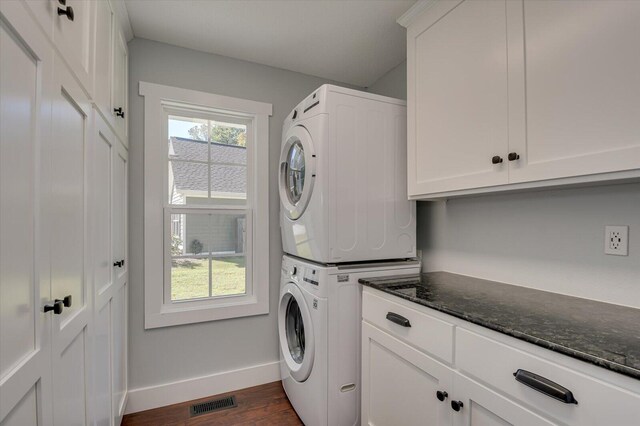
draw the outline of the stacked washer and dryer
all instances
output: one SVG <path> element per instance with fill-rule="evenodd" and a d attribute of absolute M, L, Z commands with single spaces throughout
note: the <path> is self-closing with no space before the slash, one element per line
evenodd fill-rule
<path fill-rule="evenodd" d="M 416 274 L 420 273 L 420 263 L 416 258 L 416 229 L 415 202 L 408 201 L 406 185 L 406 105 L 404 101 L 330 85 L 323 85 L 297 105 L 284 122 L 279 175 L 279 187 L 281 204 L 280 221 L 284 252 L 278 316 L 282 379 L 285 392 L 302 421 L 308 426 L 324 425 L 339 426 L 360 424 L 360 397 L 361 297 L 359 278 Z"/>

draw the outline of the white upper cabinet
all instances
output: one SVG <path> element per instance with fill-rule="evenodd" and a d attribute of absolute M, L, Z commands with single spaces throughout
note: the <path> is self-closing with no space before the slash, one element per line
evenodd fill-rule
<path fill-rule="evenodd" d="M 513 102 L 514 114 L 522 118 L 514 120 L 510 141 L 511 149 L 520 155 L 520 159 L 510 164 L 510 182 L 521 182 L 638 169 L 640 165 L 640 1 L 546 1 L 526 0 L 522 2 L 508 2 L 511 31 L 509 41 L 514 47 L 513 67 L 510 76 L 515 81 Z"/>
<path fill-rule="evenodd" d="M 95 84 L 94 95 L 95 103 L 102 114 L 116 133 L 120 140 L 127 146 L 127 81 L 128 75 L 127 46 L 125 36 L 121 30 L 112 4 L 108 1 L 102 1 L 97 3 L 96 19 L 94 63 L 95 69 Z"/>
<path fill-rule="evenodd" d="M 631 1 L 441 0 L 421 3 L 400 20 L 408 29 L 408 187 L 410 199 L 429 199 L 492 191 L 640 177 L 640 57 L 638 53 L 640 2 Z"/>
<path fill-rule="evenodd" d="M 491 0 L 445 1 L 436 4 L 429 13 L 421 16 L 408 29 L 408 137 L 410 142 L 408 146 L 408 194 L 415 195 L 488 186 L 508 183 L 507 168 L 504 159 L 508 144 L 507 50 L 506 35 L 505 3 Z"/>
<path fill-rule="evenodd" d="M 115 120 L 114 126 L 119 137 L 126 145 L 127 137 L 127 125 L 128 119 L 127 110 L 128 104 L 127 100 L 128 80 L 128 53 L 127 44 L 124 35 L 121 31 L 115 31 L 113 45 L 113 76 L 111 86 L 112 90 L 111 101 L 111 112 Z"/>
<path fill-rule="evenodd" d="M 110 120 L 112 116 L 111 105 L 111 90 L 113 75 L 113 47 L 114 33 L 117 29 L 115 15 L 112 7 L 110 1 L 100 1 L 96 6 L 95 44 L 94 55 L 94 61 L 95 77 L 93 94 L 95 103 L 104 116 L 112 123 L 115 120 Z"/>
<path fill-rule="evenodd" d="M 85 90 L 90 96 L 93 88 L 93 43 L 95 12 L 96 8 L 100 2 L 81 0 L 24 0 L 49 38 L 53 40 L 54 44 Z"/>

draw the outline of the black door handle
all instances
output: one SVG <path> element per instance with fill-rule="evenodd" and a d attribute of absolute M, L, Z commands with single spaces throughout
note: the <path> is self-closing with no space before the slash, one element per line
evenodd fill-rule
<path fill-rule="evenodd" d="M 510 161 L 514 161 L 519 159 L 521 157 L 516 152 L 512 152 L 508 154 L 508 160 Z"/>
<path fill-rule="evenodd" d="M 439 401 L 443 401 L 448 397 L 448 393 L 445 391 L 439 391 L 439 389 L 436 393 L 437 398 Z"/>
<path fill-rule="evenodd" d="M 552 398 L 567 404 L 578 404 L 571 391 L 564 387 L 544 377 L 528 371 L 519 369 L 513 374 L 517 381 L 527 386 Z"/>
<path fill-rule="evenodd" d="M 464 405 L 462 401 L 457 401 L 453 400 L 452 402 L 451 400 L 451 407 L 454 411 L 459 412 L 463 406 Z"/>
<path fill-rule="evenodd" d="M 493 156 L 491 162 L 492 160 L 492 164 L 499 164 L 503 162 L 503 159 L 499 156 L 495 155 L 497 156 Z"/>
<path fill-rule="evenodd" d="M 72 295 L 67 295 L 69 296 L 66 296 L 62 299 L 56 299 L 55 302 L 62 302 L 64 307 L 71 307 L 72 305 Z"/>
<path fill-rule="evenodd" d="M 393 312 L 388 312 L 386 316 L 386 319 L 401 326 L 406 327 L 411 327 L 410 321 L 406 318 L 400 315 Z"/>
<path fill-rule="evenodd" d="M 63 301 L 59 300 L 55 301 L 54 302 L 54 303 L 50 305 L 49 304 L 44 306 L 44 309 L 43 309 L 45 313 L 51 311 L 53 311 L 55 315 L 60 315 L 63 311 Z"/>
<path fill-rule="evenodd" d="M 74 13 L 73 8 L 71 6 L 64 8 L 58 7 L 58 8 L 57 12 L 59 16 L 66 16 L 68 20 L 73 21 L 74 21 Z"/>
<path fill-rule="evenodd" d="M 119 108 L 114 108 L 114 112 L 117 117 L 125 118 L 125 114 L 122 107 L 117 107 Z"/>

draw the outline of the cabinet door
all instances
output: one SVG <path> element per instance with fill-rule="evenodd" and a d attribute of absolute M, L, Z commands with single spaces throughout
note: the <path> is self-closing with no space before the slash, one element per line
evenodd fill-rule
<path fill-rule="evenodd" d="M 94 123 L 92 180 L 94 187 L 92 194 L 92 220 L 94 259 L 95 324 L 94 341 L 95 354 L 93 362 L 95 423 L 99 425 L 119 424 L 123 413 L 127 387 L 126 361 L 127 319 L 127 282 L 126 263 L 121 263 L 126 257 L 127 151 L 116 137 L 98 112 L 94 111 Z"/>
<path fill-rule="evenodd" d="M 446 425 L 451 423 L 451 416 L 448 399 L 441 402 L 436 398 L 436 391 L 443 391 L 451 394 L 453 372 L 448 368 L 375 327 L 363 321 L 362 326 L 362 424 L 381 426 Z"/>
<path fill-rule="evenodd" d="M 114 280 L 115 284 L 112 301 L 112 351 L 113 357 L 112 361 L 113 371 L 113 415 L 118 425 L 124 413 L 127 391 L 127 361 L 128 293 L 127 223 L 127 205 L 128 193 L 127 189 L 128 163 L 127 151 L 121 143 L 116 139 L 116 145 L 113 151 L 113 214 L 112 218 L 113 228 L 113 259 L 120 262 L 120 266 L 114 267 Z"/>
<path fill-rule="evenodd" d="M 408 28 L 408 188 L 411 196 L 505 184 L 508 180 L 506 162 L 493 165 L 492 156 L 504 158 L 508 147 L 507 57 L 505 1 L 485 0 L 440 1 Z"/>
<path fill-rule="evenodd" d="M 59 4 L 57 0 L 24 0 L 25 3 L 34 15 L 37 22 L 43 29 L 49 39 L 53 40 L 53 24 L 54 18 L 57 14 L 57 9 Z"/>
<path fill-rule="evenodd" d="M 49 195 L 47 202 L 47 227 L 50 231 L 51 282 L 52 297 L 59 300 L 71 295 L 71 305 L 63 309 L 62 315 L 56 315 L 53 323 L 52 342 L 53 346 L 52 361 L 54 396 L 54 425 L 84 425 L 88 420 L 88 377 L 90 354 L 89 336 L 87 330 L 91 316 L 92 299 L 90 293 L 87 258 L 88 245 L 86 235 L 87 230 L 86 197 L 87 190 L 85 166 L 89 164 L 87 156 L 89 129 L 89 102 L 81 88 L 62 62 L 56 61 L 54 76 L 55 90 L 52 109 L 52 138 L 46 141 L 46 152 L 44 156 L 50 164 Z"/>
<path fill-rule="evenodd" d="M 640 55 L 637 50 L 640 37 L 640 1 L 548 1 L 526 0 L 508 3 L 510 70 L 511 113 L 510 150 L 519 153 L 520 159 L 510 163 L 510 182 L 522 182 L 636 169 L 640 168 Z"/>
<path fill-rule="evenodd" d="M 40 209 L 46 165 L 41 159 L 42 144 L 47 142 L 50 128 L 53 51 L 22 2 L 0 1 L 0 261 L 0 423 L 4 426 L 21 426 L 50 425 L 52 409 L 51 376 L 51 324 L 55 316 L 52 311 L 44 313 L 43 306 L 51 303 L 46 235 L 42 231 L 41 221 L 44 216 Z"/>
<path fill-rule="evenodd" d="M 99 2 L 82 0 L 66 0 L 66 6 L 56 5 L 54 15 L 54 31 L 53 38 L 56 46 L 73 72 L 89 95 L 92 96 L 93 84 L 93 48 L 95 24 L 95 13 L 96 7 Z M 69 15 L 58 15 L 57 10 L 67 10 Z M 72 11 L 73 19 L 69 16 Z"/>
<path fill-rule="evenodd" d="M 451 407 L 453 414 L 453 426 L 507 426 L 511 425 L 526 426 L 551 426 L 553 423 L 522 407 L 474 381 L 458 373 L 453 373 L 453 385 L 454 393 L 451 397 L 453 401 L 458 402 L 459 411 L 455 411 Z M 460 408 L 459 402 L 463 403 Z"/>
<path fill-rule="evenodd" d="M 114 37 L 113 30 L 116 28 L 114 12 L 109 1 L 101 1 L 96 3 L 95 47 L 94 54 L 94 88 L 93 95 L 95 103 L 102 114 L 108 120 L 113 123 L 115 118 L 111 109 L 111 101 L 113 73 L 113 43 Z"/>
<path fill-rule="evenodd" d="M 114 28 L 113 71 L 111 112 L 115 118 L 115 128 L 118 135 L 123 142 L 127 143 L 127 130 L 128 116 L 127 111 L 128 106 L 127 101 L 128 79 L 128 53 L 126 41 L 122 32 Z"/>

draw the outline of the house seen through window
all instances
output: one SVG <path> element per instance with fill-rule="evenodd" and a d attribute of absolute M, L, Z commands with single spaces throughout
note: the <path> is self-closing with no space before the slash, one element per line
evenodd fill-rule
<path fill-rule="evenodd" d="M 246 261 L 247 257 L 247 195 L 247 122 L 238 117 L 179 111 L 175 114 L 168 113 L 168 191 L 167 198 L 170 239 L 170 302 L 207 298 L 243 295 L 247 293 Z"/>

